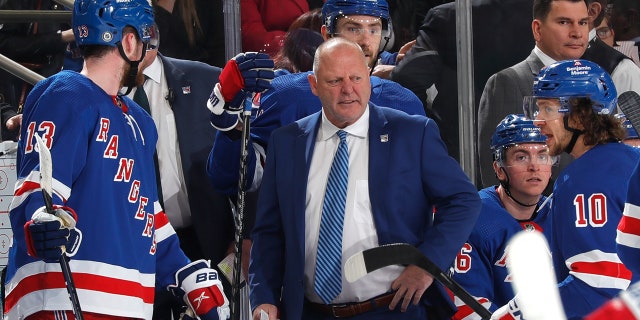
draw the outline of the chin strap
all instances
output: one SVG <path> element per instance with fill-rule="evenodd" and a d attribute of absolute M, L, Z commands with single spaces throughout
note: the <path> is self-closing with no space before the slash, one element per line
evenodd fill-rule
<path fill-rule="evenodd" d="M 373 64 L 370 68 L 370 72 L 369 76 L 372 76 L 372 74 L 376 65 L 377 65 L 379 58 L 384 51 L 390 40 L 390 36 L 386 36 L 385 38 L 384 36 L 385 42 L 384 44 L 378 53 L 376 57 L 376 59 L 374 59 Z"/>
<path fill-rule="evenodd" d="M 568 121 L 569 117 L 564 115 L 563 120 L 564 126 L 565 130 L 566 130 L 572 133 L 572 136 L 570 141 L 564 151 L 569 154 L 571 154 L 571 150 L 572 151 L 579 136 L 584 133 L 584 131 L 576 129 L 569 127 Z"/>
<path fill-rule="evenodd" d="M 508 174 L 506 170 L 502 167 L 499 168 L 504 172 L 506 176 L 506 180 L 499 180 L 499 181 L 508 197 L 518 204 L 525 207 L 530 207 L 535 206 L 539 203 L 537 202 L 533 204 L 526 204 L 522 202 L 521 202 L 513 197 L 510 191 L 510 186 L 509 181 L 510 179 Z"/>
<path fill-rule="evenodd" d="M 139 60 L 135 61 L 131 61 L 126 55 L 122 46 L 121 42 L 117 44 L 117 47 L 121 56 L 125 61 L 129 63 L 130 67 L 128 75 L 126 77 L 124 84 L 127 88 L 127 91 L 122 95 L 128 95 L 136 85 L 136 80 L 140 63 L 144 58 L 146 54 L 147 48 L 148 43 L 143 43 L 143 49 L 142 54 Z"/>

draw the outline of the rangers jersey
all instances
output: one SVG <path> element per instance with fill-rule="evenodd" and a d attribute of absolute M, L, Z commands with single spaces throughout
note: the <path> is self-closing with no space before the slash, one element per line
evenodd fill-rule
<path fill-rule="evenodd" d="M 483 204 L 480 215 L 468 240 L 463 246 L 457 256 L 453 268 L 453 278 L 486 308 L 493 312 L 514 297 L 511 280 L 506 263 L 508 258 L 505 252 L 508 240 L 517 233 L 523 230 L 534 230 L 542 232 L 548 228 L 549 221 L 548 217 L 549 205 L 544 203 L 546 197 L 542 196 L 539 201 L 536 213 L 530 220 L 522 221 L 517 220 L 505 209 L 500 200 L 495 185 L 478 191 Z M 457 297 L 453 297 L 458 310 L 452 319 L 480 319 L 479 315 Z"/>
<path fill-rule="evenodd" d="M 637 165 L 629 181 L 629 185 L 627 197 L 622 218 L 619 223 L 617 229 L 617 235 L 616 239 L 618 256 L 628 269 L 629 269 L 635 274 L 640 274 L 640 165 Z"/>
<path fill-rule="evenodd" d="M 4 313 L 8 319 L 20 319 L 42 310 L 72 310 L 58 263 L 46 263 L 28 256 L 23 227 L 37 208 L 44 206 L 40 186 L 39 161 L 34 135 L 40 135 L 51 150 L 53 171 L 53 200 L 55 204 L 65 205 L 75 210 L 78 216 L 77 227 L 83 234 L 82 244 L 69 263 L 83 311 L 133 318 L 150 319 L 152 315 L 155 286 L 164 287 L 175 282 L 174 272 L 190 262 L 179 248 L 177 237 L 158 202 L 153 159 L 157 136 L 153 121 L 149 115 L 129 98 L 110 96 L 85 76 L 72 71 L 63 71 L 38 83 L 28 97 L 24 110 L 18 156 L 18 178 L 15 188 L 15 195 L 10 207 L 10 218 L 13 231 L 13 243 L 9 253 Z"/>
<path fill-rule="evenodd" d="M 560 282 L 559 288 L 563 306 L 568 318 L 581 318 L 615 296 L 619 291 L 627 288 L 632 278 L 632 274 L 622 263 L 616 253 L 616 228 L 621 218 L 626 198 L 629 178 L 639 159 L 639 153 L 623 143 L 609 143 L 595 146 L 567 166 L 557 179 L 554 186 L 550 215 L 552 230 L 550 238 L 550 245 L 556 274 Z"/>
<path fill-rule="evenodd" d="M 260 184 L 262 177 L 262 162 L 255 159 L 264 160 L 266 147 L 271 134 L 275 129 L 296 121 L 321 110 L 321 104 L 319 98 L 312 93 L 307 77 L 311 72 L 286 74 L 276 77 L 271 83 L 272 88 L 262 94 L 258 101 L 254 101 L 255 108 L 252 114 L 253 118 L 251 124 L 251 139 L 253 143 L 249 144 L 247 175 L 247 190 L 255 190 Z M 216 137 L 212 151 L 209 158 L 207 169 L 211 181 L 215 189 L 221 192 L 233 195 L 237 194 L 239 166 L 238 159 L 227 155 L 240 153 L 241 140 L 232 141 L 226 134 L 219 132 Z M 418 98 L 412 92 L 396 83 L 373 76 L 370 77 L 372 90 L 370 98 L 371 103 L 376 105 L 400 110 L 412 115 L 425 115 L 424 107 Z"/>

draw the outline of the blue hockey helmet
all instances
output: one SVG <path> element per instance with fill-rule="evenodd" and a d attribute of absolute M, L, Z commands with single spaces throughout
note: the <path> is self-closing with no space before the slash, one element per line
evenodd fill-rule
<path fill-rule="evenodd" d="M 534 121 L 526 118 L 522 115 L 510 114 L 505 117 L 497 126 L 495 131 L 491 138 L 490 147 L 492 151 L 494 160 L 501 163 L 505 161 L 505 150 L 513 145 L 531 143 L 546 144 L 546 137 L 540 133 L 540 128 L 534 125 Z"/>
<path fill-rule="evenodd" d="M 156 26 L 155 28 L 153 9 L 148 0 L 76 0 L 74 4 L 72 23 L 74 35 L 78 46 L 89 45 L 95 45 L 116 46 L 122 40 L 123 30 L 127 25 L 134 28 L 142 41 L 148 44 L 150 49 L 157 46 L 158 34 Z"/>
<path fill-rule="evenodd" d="M 589 98 L 592 102 L 592 107 L 595 113 L 601 115 L 613 114 L 617 104 L 617 93 L 613 82 L 609 74 L 597 64 L 587 60 L 564 60 L 550 65 L 540 71 L 533 84 L 533 96 L 524 98 L 524 110 L 527 117 L 531 119 L 535 118 L 539 110 L 538 100 L 545 99 L 558 99 L 561 107 L 554 112 L 559 116 L 570 111 L 572 98 Z"/>
<path fill-rule="evenodd" d="M 386 0 L 327 0 L 322 7 L 322 16 L 323 22 L 326 27 L 329 34 L 336 34 L 336 21 L 339 16 L 358 15 L 364 15 L 378 17 L 382 20 L 382 29 L 389 33 L 390 27 L 389 22 L 390 20 L 389 7 Z"/>

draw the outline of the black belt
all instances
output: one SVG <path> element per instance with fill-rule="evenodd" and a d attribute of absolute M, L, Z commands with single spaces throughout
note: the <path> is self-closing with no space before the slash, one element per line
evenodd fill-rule
<path fill-rule="evenodd" d="M 337 318 L 345 318 L 355 316 L 372 310 L 381 307 L 385 307 L 389 305 L 395 295 L 395 292 L 382 295 L 363 302 L 359 302 L 340 304 L 329 304 L 331 305 L 309 302 L 309 304 L 314 310 Z"/>

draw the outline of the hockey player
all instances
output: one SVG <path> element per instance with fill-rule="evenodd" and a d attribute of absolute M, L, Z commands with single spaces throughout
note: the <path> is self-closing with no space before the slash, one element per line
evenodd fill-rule
<path fill-rule="evenodd" d="M 320 100 L 311 91 L 308 80 L 309 72 L 283 75 L 275 78 L 271 83 L 271 89 L 263 93 L 256 103 L 255 118 L 251 122 L 252 143 L 249 148 L 247 183 L 248 190 L 256 189 L 260 184 L 262 177 L 262 165 L 271 131 L 321 110 Z M 325 24 L 320 29 L 325 40 L 335 36 L 343 37 L 359 44 L 365 53 L 370 67 L 374 65 L 389 38 L 390 26 L 388 5 L 386 0 L 327 0 L 322 8 L 322 17 Z M 219 132 L 210 155 L 207 171 L 214 186 L 219 191 L 234 195 L 237 194 L 239 166 L 238 159 L 228 155 L 240 155 L 240 126 L 236 126 L 238 119 L 237 115 L 228 113 L 223 107 L 225 102 L 229 103 L 229 96 L 225 97 L 214 90 L 208 106 L 212 112 L 212 124 L 224 133 Z M 370 99 L 372 103 L 398 109 L 410 114 L 425 115 L 422 103 L 412 92 L 396 83 L 373 76 L 371 80 L 372 91 Z"/>
<path fill-rule="evenodd" d="M 628 287 L 632 280 L 632 274 L 618 258 L 615 244 L 616 228 L 622 216 L 629 178 L 640 157 L 634 149 L 620 142 L 625 137 L 625 131 L 613 115 L 617 101 L 615 88 L 609 75 L 598 65 L 586 60 L 565 60 L 551 65 L 541 71 L 533 85 L 533 96 L 524 99 L 525 114 L 533 119 L 547 138 L 547 144 L 553 156 L 565 152 L 570 154 L 576 159 L 565 168 L 555 182 L 551 207 L 549 214 L 552 228 L 549 242 L 559 286 L 560 296 L 568 319 L 580 319 Z"/>
<path fill-rule="evenodd" d="M 6 319 L 72 319 L 72 308 L 59 263 L 64 251 L 70 258 L 69 263 L 84 319 L 151 319 L 155 290 L 168 290 L 183 300 L 200 319 L 226 319 L 229 313 L 227 301 L 217 274 L 204 259 L 191 262 L 180 249 L 177 237 L 158 201 L 153 160 L 157 134 L 152 118 L 138 105 L 118 92 L 122 86 L 133 87 L 142 83 L 141 63 L 147 49 L 153 46 L 155 33 L 153 10 L 147 0 L 75 0 L 72 22 L 76 40 L 85 60 L 82 72 L 62 71 L 40 82 L 33 88 L 26 101 L 18 155 L 18 178 L 10 211 L 13 239 L 9 254 L 4 311 Z M 39 149 L 35 148 L 36 135 L 42 138 L 51 154 L 53 170 L 51 179 L 54 214 L 48 213 L 43 205 L 41 169 L 39 162 Z"/>
<path fill-rule="evenodd" d="M 514 295 L 506 261 L 507 257 L 505 251 L 508 239 L 522 230 L 536 230 L 542 232 L 546 227 L 548 207 L 545 202 L 546 197 L 541 195 L 548 183 L 551 176 L 551 168 L 557 157 L 551 156 L 545 142 L 545 138 L 531 120 L 527 120 L 521 115 L 512 114 L 505 117 L 496 128 L 491 140 L 491 148 L 494 160 L 493 167 L 500 184 L 480 190 L 479 194 L 482 201 L 482 207 L 479 218 L 468 240 L 461 249 L 456 259 L 453 269 L 454 273 L 453 278 L 491 312 L 507 303 Z M 478 314 L 456 297 L 455 300 L 458 310 L 453 319 L 480 319 Z"/>

